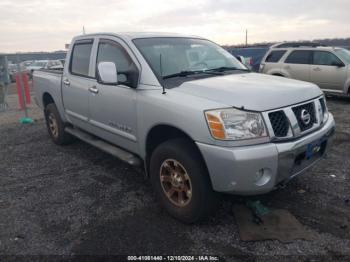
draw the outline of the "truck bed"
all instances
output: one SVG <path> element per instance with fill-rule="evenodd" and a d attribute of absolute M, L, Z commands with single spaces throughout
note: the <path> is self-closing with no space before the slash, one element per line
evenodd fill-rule
<path fill-rule="evenodd" d="M 64 116 L 63 109 L 64 111 L 61 93 L 62 82 L 63 70 L 53 69 L 48 70 L 43 68 L 42 70 L 38 70 L 34 71 L 33 76 L 33 83 L 36 101 L 39 107 L 44 108 L 44 104 L 45 94 L 48 94 L 54 101 L 56 105 L 62 116 Z"/>
<path fill-rule="evenodd" d="M 61 74 L 62 76 L 63 72 L 63 68 L 58 68 L 60 69 L 44 69 L 36 70 L 36 72 L 40 71 L 50 73 L 57 74 Z"/>

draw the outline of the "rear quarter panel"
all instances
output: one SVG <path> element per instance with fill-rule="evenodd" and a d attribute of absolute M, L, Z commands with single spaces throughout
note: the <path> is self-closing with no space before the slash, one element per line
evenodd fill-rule
<path fill-rule="evenodd" d="M 263 67 L 262 73 L 273 75 L 282 75 L 286 77 L 289 77 L 289 74 L 283 70 L 282 66 L 284 65 L 281 63 L 266 63 L 265 61 L 264 65 L 264 69 Z"/>
<path fill-rule="evenodd" d="M 264 66 L 262 70 L 259 71 L 262 73 L 263 73 L 271 75 L 282 75 L 282 76 L 290 78 L 290 74 L 285 70 L 283 68 L 285 59 L 289 56 L 290 51 L 286 51 L 283 55 L 278 62 L 266 62 L 266 60 L 268 56 L 274 49 L 272 49 L 266 53 L 262 60 L 262 63 Z"/>
<path fill-rule="evenodd" d="M 52 72 L 41 70 L 37 70 L 39 71 L 34 71 L 33 78 L 33 84 L 34 88 L 35 96 L 38 106 L 44 110 L 44 105 L 43 98 L 46 93 L 50 95 L 54 101 L 62 119 L 62 120 L 66 121 L 61 93 L 62 72 Z"/>

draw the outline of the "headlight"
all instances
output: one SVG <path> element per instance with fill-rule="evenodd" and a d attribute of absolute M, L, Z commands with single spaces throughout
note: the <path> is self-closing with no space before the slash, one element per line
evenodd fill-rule
<path fill-rule="evenodd" d="M 260 113 L 239 110 L 234 108 L 230 108 L 226 109 L 222 109 L 206 111 L 205 114 L 206 118 L 211 134 L 215 139 L 222 140 L 234 140 L 253 139 L 258 138 L 267 137 L 267 133 L 265 125 L 262 117 Z"/>

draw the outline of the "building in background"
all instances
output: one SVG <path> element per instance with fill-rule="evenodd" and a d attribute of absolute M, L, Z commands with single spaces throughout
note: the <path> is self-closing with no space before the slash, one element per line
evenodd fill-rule
<path fill-rule="evenodd" d="M 54 52 L 32 52 L 22 53 L 18 53 L 19 55 L 20 62 L 26 61 L 43 60 L 58 60 L 65 59 L 66 55 L 66 51 L 58 51 Z M 6 54 L 9 63 L 17 63 L 16 53 L 12 54 Z"/>

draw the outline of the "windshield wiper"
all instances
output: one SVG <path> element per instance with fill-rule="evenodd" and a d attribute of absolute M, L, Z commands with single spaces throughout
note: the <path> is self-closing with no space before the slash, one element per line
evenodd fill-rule
<path fill-rule="evenodd" d="M 208 74 L 219 75 L 223 75 L 219 72 L 204 70 L 197 70 L 195 71 L 183 71 L 176 73 L 164 76 L 161 78 L 165 79 L 177 77 L 185 77 L 190 75 L 201 74 Z"/>
<path fill-rule="evenodd" d="M 176 77 L 184 77 L 190 75 L 195 74 L 195 71 L 182 71 L 180 72 L 164 76 L 161 78 L 166 79 Z"/>
<path fill-rule="evenodd" d="M 229 71 L 233 70 L 242 71 L 250 72 L 250 70 L 248 69 L 233 67 L 217 67 L 219 68 L 208 69 L 204 71 L 206 72 L 210 71 L 219 72 Z"/>

